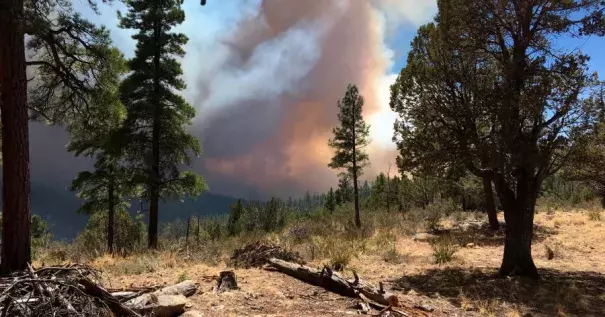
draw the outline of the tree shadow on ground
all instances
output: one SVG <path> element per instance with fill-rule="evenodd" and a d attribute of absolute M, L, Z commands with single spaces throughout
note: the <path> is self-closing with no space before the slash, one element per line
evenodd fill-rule
<path fill-rule="evenodd" d="M 506 314 L 505 309 L 514 307 L 524 313 L 529 312 L 535 315 L 552 316 L 562 315 L 595 316 L 605 316 L 605 276 L 595 272 L 564 272 L 548 269 L 540 270 L 541 279 L 536 281 L 522 278 L 498 278 L 496 269 L 488 270 L 452 268 L 432 269 L 421 274 L 402 277 L 392 282 L 394 286 L 406 289 L 411 289 L 420 294 L 434 297 L 436 292 L 457 306 L 467 310 L 494 310 L 490 312 L 498 316 Z"/>
<path fill-rule="evenodd" d="M 464 226 L 457 226 L 451 229 L 442 229 L 432 232 L 437 236 L 448 236 L 462 246 L 472 243 L 477 246 L 503 246 L 506 227 L 506 223 L 500 223 L 500 229 L 496 231 L 491 230 L 488 223 L 482 223 L 478 224 L 472 224 Z M 534 243 L 543 241 L 550 236 L 558 233 L 555 229 L 534 224 L 534 235 L 532 241 Z"/>

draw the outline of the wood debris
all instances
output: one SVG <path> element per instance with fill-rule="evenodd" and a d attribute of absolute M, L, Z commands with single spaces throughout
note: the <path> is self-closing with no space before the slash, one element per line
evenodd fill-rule
<path fill-rule="evenodd" d="M 377 288 L 363 281 L 354 273 L 354 280 L 347 280 L 338 273 L 333 271 L 329 268 L 325 267 L 321 270 L 273 258 L 269 260 L 269 269 L 273 269 L 313 285 L 319 286 L 341 295 L 360 299 L 365 302 L 374 307 L 380 309 L 379 316 L 391 311 L 401 316 L 420 317 L 430 316 L 425 312 L 415 308 L 402 306 L 396 295 L 386 291 L 381 285 Z"/>
<path fill-rule="evenodd" d="M 116 296 L 102 287 L 100 283 L 100 272 L 88 266 L 79 264 L 73 264 L 59 267 L 44 267 L 36 270 L 29 265 L 27 271 L 14 273 L 7 277 L 0 278 L 0 317 L 11 316 L 27 317 L 32 316 L 80 316 L 85 317 L 100 316 L 104 317 L 119 316 L 133 317 L 154 316 L 158 317 L 167 316 L 173 316 L 183 313 L 186 302 L 186 296 L 191 296 L 197 291 L 197 285 L 192 281 L 187 281 L 162 288 L 152 287 L 116 292 Z"/>

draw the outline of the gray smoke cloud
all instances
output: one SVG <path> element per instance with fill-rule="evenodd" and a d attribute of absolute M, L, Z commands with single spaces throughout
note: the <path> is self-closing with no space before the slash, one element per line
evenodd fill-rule
<path fill-rule="evenodd" d="M 266 193 L 280 195 L 297 195 L 305 190 L 322 191 L 336 184 L 335 172 L 326 167 L 333 152 L 326 144 L 336 123 L 337 103 L 349 83 L 358 84 L 366 100 L 366 120 L 388 108 L 384 95 L 388 95 L 388 87 L 383 80 L 391 63 L 392 53 L 384 46 L 385 32 L 395 29 L 398 23 L 417 23 L 430 17 L 434 11 L 434 2 L 379 0 L 372 1 L 332 0 L 298 1 L 266 0 L 261 2 L 257 12 L 240 21 L 232 31 L 219 37 L 215 43 L 195 43 L 196 55 L 204 57 L 199 63 L 207 63 L 196 79 L 194 104 L 201 115 L 195 125 L 196 134 L 204 136 L 205 152 L 203 166 L 207 174 L 257 188 Z M 395 160 L 393 147 L 375 145 L 369 149 L 373 166 L 367 173 L 369 178 Z M 389 126 L 393 123 L 378 121 L 379 125 Z"/>
<path fill-rule="evenodd" d="M 413 27 L 433 17 L 436 1 L 394 0 L 319 0 L 309 1 L 287 0 L 268 0 L 258 1 L 243 0 L 226 3 L 209 3 L 200 9 L 199 3 L 185 3 L 187 18 L 184 31 L 190 39 L 183 65 L 188 88 L 185 95 L 198 111 L 198 115 L 190 131 L 204 143 L 204 155 L 191 167 L 206 178 L 213 192 L 248 198 L 263 198 L 270 195 L 297 196 L 306 190 L 321 191 L 336 185 L 336 174 L 327 167 L 333 151 L 326 145 L 336 122 L 337 100 L 341 98 L 348 83 L 357 84 L 366 100 L 365 118 L 372 125 L 373 137 L 390 138 L 391 117 L 385 110 L 388 106 L 388 85 L 392 79 L 387 74 L 395 54 L 386 47 L 384 39 L 402 23 Z M 78 171 L 92 168 L 92 159 L 75 158 L 65 150 L 68 134 L 61 128 L 32 123 L 30 130 L 31 141 L 32 177 L 66 187 Z M 370 151 L 372 166 L 366 174 L 369 178 L 395 160 L 393 146 L 381 144 L 375 139 Z M 199 21 L 214 6 L 226 6 L 230 10 L 242 9 L 242 13 L 228 15 L 213 32 L 198 33 Z M 110 27 L 112 34 L 124 49 L 132 49 L 133 43 L 127 40 L 132 32 Z M 112 19 L 99 18 L 97 22 L 115 24 L 115 13 L 104 7 Z M 383 134 L 375 134 L 376 129 L 383 129 Z"/>

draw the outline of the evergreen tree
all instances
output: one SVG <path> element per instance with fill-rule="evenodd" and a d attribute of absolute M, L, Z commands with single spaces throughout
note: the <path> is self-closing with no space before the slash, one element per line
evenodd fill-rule
<path fill-rule="evenodd" d="M 551 40 L 569 36 L 603 35 L 603 0 L 542 1 L 438 0 L 439 11 L 434 22 L 420 28 L 409 53 L 406 65 L 391 89 L 391 108 L 401 116 L 395 126 L 395 139 L 399 150 L 398 165 L 404 172 L 406 167 L 419 167 L 425 170 L 462 163 L 469 172 L 490 182 L 484 189 L 491 189 L 492 181 L 503 208 L 507 227 L 500 276 L 519 275 L 537 277 L 538 272 L 532 258 L 533 223 L 536 200 L 543 181 L 557 171 L 577 145 L 572 135 L 591 127 L 595 109 L 581 101 L 588 81 L 588 57 L 578 50 L 557 47 Z M 429 191 L 424 191 L 426 203 L 432 198 Z"/>
<path fill-rule="evenodd" d="M 240 220 L 244 212 L 244 208 L 240 199 L 235 204 L 231 206 L 227 225 L 227 231 L 230 236 L 232 236 L 236 235 L 240 233 L 241 229 L 239 226 Z"/>
<path fill-rule="evenodd" d="M 371 188 L 367 180 L 365 181 L 364 181 L 361 192 L 360 197 L 364 199 L 368 199 L 371 195 Z"/>
<path fill-rule="evenodd" d="M 358 187 L 358 179 L 361 175 L 363 168 L 369 164 L 369 156 L 362 150 L 370 143 L 369 136 L 369 127 L 363 119 L 362 112 L 364 101 L 355 85 L 348 85 L 343 99 L 338 101 L 338 107 L 340 111 L 338 117 L 341 125 L 333 129 L 334 138 L 329 141 L 329 145 L 336 150 L 335 156 L 333 157 L 329 167 L 336 169 L 345 169 L 348 174 L 352 177 L 353 187 L 353 193 L 355 204 L 355 223 L 357 227 L 361 227 Z"/>
<path fill-rule="evenodd" d="M 128 160 L 132 168 L 139 172 L 137 176 L 138 181 L 146 185 L 144 196 L 148 198 L 150 206 L 148 244 L 149 248 L 157 248 L 159 199 L 178 198 L 186 195 L 196 196 L 206 189 L 204 179 L 192 172 L 179 172 L 179 166 L 191 164 L 190 153 L 200 154 L 201 148 L 198 140 L 187 132 L 184 126 L 190 124 L 196 112 L 177 92 L 186 88 L 181 78 L 182 70 L 177 59 L 184 56 L 185 52 L 182 48 L 188 40 L 185 35 L 169 31 L 183 22 L 185 15 L 181 7 L 183 0 L 134 0 L 127 1 L 128 13 L 124 16 L 120 15 L 120 27 L 139 30 L 133 37 L 137 41 L 135 57 L 128 62 L 132 72 L 124 81 L 122 87 L 122 99 L 128 110 L 123 139 L 129 155 Z"/>
<path fill-rule="evenodd" d="M 339 178 L 338 191 L 339 189 L 340 194 L 341 204 L 352 202 L 354 200 L 353 195 L 353 189 L 351 183 L 351 179 L 350 174 L 346 173 L 340 173 Z"/>
<path fill-rule="evenodd" d="M 343 196 L 342 192 L 340 188 L 337 188 L 334 192 L 335 202 L 336 206 L 340 206 L 344 203 Z"/>
<path fill-rule="evenodd" d="M 130 173 L 120 165 L 120 151 L 116 146 L 115 135 L 120 128 L 126 115 L 126 110 L 119 98 L 119 90 L 120 76 L 126 72 L 125 61 L 121 53 L 114 49 L 107 57 L 109 66 L 97 76 L 97 86 L 90 96 L 91 101 L 97 105 L 89 110 L 91 118 L 86 118 L 72 123 L 68 129 L 71 137 L 68 149 L 77 155 L 96 156 L 95 170 L 80 172 L 72 183 L 72 190 L 79 191 L 78 195 L 86 201 L 77 212 L 90 214 L 100 212 L 107 212 L 107 252 L 114 253 L 114 231 L 116 211 L 126 210 L 129 206 L 125 198 L 134 195 L 135 189 L 130 180 Z"/>
<path fill-rule="evenodd" d="M 277 198 L 273 197 L 266 205 L 264 209 L 262 222 L 263 230 L 266 232 L 271 232 L 275 231 L 278 227 L 280 223 L 280 216 L 281 218 L 280 209 L 280 202 Z"/>
<path fill-rule="evenodd" d="M 371 202 L 373 206 L 380 208 L 387 205 L 387 178 L 384 173 L 380 173 L 376 178 L 374 182 L 372 187 Z"/>
<path fill-rule="evenodd" d="M 327 210 L 331 212 L 334 212 L 336 208 L 336 198 L 333 189 L 334 188 L 330 188 L 325 200 L 325 205 L 324 205 Z"/>
<path fill-rule="evenodd" d="M 3 273 L 25 269 L 31 257 L 31 248 L 29 235 L 30 203 L 30 191 L 28 117 L 30 110 L 34 119 L 43 119 L 48 123 L 68 123 L 74 119 L 79 120 L 88 116 L 88 110 L 96 105 L 89 100 L 89 93 L 95 89 L 97 72 L 103 69 L 111 44 L 108 31 L 97 27 L 82 18 L 71 9 L 71 2 L 59 0 L 12 0 L 3 2 L 0 6 L 0 73 L 0 104 L 2 116 L 2 126 L 3 192 L 3 210 L 5 214 L 2 242 L 2 264 L 1 269 Z M 26 68 L 34 76 L 26 78 Z"/>

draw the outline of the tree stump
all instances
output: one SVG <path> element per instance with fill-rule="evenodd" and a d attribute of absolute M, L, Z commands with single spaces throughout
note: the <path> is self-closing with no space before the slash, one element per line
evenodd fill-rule
<path fill-rule="evenodd" d="M 217 284 L 214 288 L 214 293 L 221 293 L 226 291 L 235 290 L 239 289 L 237 285 L 236 276 L 234 272 L 235 271 L 222 271 L 217 281 Z"/>

